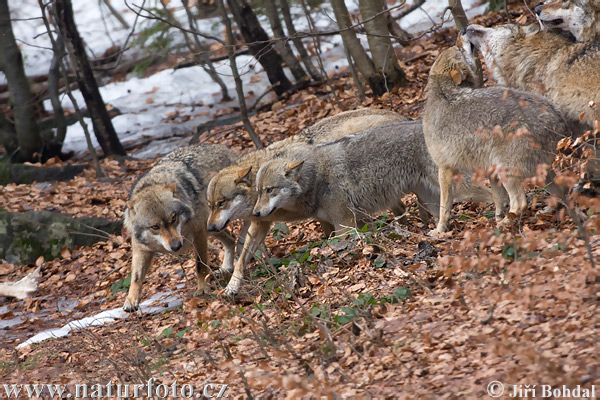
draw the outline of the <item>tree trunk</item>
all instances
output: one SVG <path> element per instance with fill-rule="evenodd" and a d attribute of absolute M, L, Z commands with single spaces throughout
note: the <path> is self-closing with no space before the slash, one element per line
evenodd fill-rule
<path fill-rule="evenodd" d="M 73 12 L 71 0 L 55 0 L 54 5 L 57 23 L 61 34 L 63 37 L 74 69 L 76 73 L 78 85 L 86 104 L 91 117 L 95 135 L 103 151 L 105 156 L 118 155 L 124 155 L 126 154 L 115 131 L 103 100 L 101 96 L 82 40 L 77 30 L 73 16 Z"/>
<path fill-rule="evenodd" d="M 217 72 L 206 50 L 199 39 L 198 35 L 194 35 L 195 51 L 190 41 L 188 41 L 187 34 L 186 32 L 182 31 L 193 55 L 194 59 L 220 88 L 222 96 L 222 101 L 228 101 L 232 100 L 228 92 L 227 87 Z M 188 4 L 186 0 L 181 0 L 187 16 L 190 29 L 198 31 L 198 28 Z M 174 19 L 172 14 L 165 5 L 165 10 L 169 12 L 169 16 Z"/>
<path fill-rule="evenodd" d="M 265 0 L 264 4 L 270 23 L 275 38 L 280 39 L 280 40 L 275 46 L 276 49 L 280 54 L 289 68 L 297 82 L 302 82 L 307 80 L 308 76 L 294 54 L 288 42 L 279 18 L 279 14 L 275 0 Z"/>
<path fill-rule="evenodd" d="M 255 14 L 248 3 L 244 0 L 228 0 L 229 7 L 244 39 L 249 47 L 251 53 L 259 62 L 264 68 L 270 83 L 274 86 L 274 90 L 277 95 L 281 95 L 292 89 L 292 85 L 285 74 L 282 65 L 283 61 L 280 55 L 274 50 L 272 45 L 269 41 L 269 37 L 261 26 Z"/>
<path fill-rule="evenodd" d="M 292 39 L 292 41 L 297 50 L 306 69 L 314 81 L 319 81 L 322 79 L 321 75 L 312 63 L 311 59 L 302 42 L 301 38 L 297 36 L 297 32 L 293 23 L 290 10 L 289 5 L 287 0 L 279 0 L 280 5 L 283 18 L 285 22 L 288 34 Z"/>
<path fill-rule="evenodd" d="M 352 24 L 350 20 L 348 11 L 343 0 L 330 0 L 338 26 L 341 30 L 341 34 L 344 45 L 354 60 L 359 71 L 367 81 L 373 92 L 379 96 L 386 92 L 385 81 L 381 75 L 377 74 L 374 63 L 368 56 L 352 29 L 348 29 Z"/>
<path fill-rule="evenodd" d="M 10 18 L 10 13 L 7 0 L 0 0 L 0 68 L 6 76 L 10 93 L 10 97 L 14 108 L 14 114 L 16 138 L 19 148 L 19 158 L 26 161 L 35 161 L 34 154 L 42 151 L 42 140 L 35 117 L 34 102 L 30 89 L 29 82 L 25 74 L 22 57 L 13 33 Z"/>
<path fill-rule="evenodd" d="M 394 86 L 406 83 L 405 73 L 399 65 L 392 45 L 386 16 L 382 12 L 385 10 L 383 0 L 359 0 L 359 5 L 361 14 L 368 37 L 368 42 L 375 66 L 376 70 L 382 73 L 386 81 L 388 90 Z"/>
<path fill-rule="evenodd" d="M 66 136 L 67 128 L 67 123 L 59 96 L 59 82 L 61 73 L 60 69 L 61 61 L 63 58 L 65 52 L 63 38 L 59 36 L 51 63 L 51 64 L 48 76 L 48 96 L 50 99 L 54 114 L 54 118 L 57 130 L 55 140 L 62 146 Z"/>
<path fill-rule="evenodd" d="M 466 14 L 462 5 L 461 0 L 448 0 L 450 10 L 453 16 L 458 33 L 459 32 L 466 28 L 469 23 Z M 479 52 L 474 47 L 473 52 L 475 57 L 476 65 L 476 71 L 479 85 L 482 86 L 483 84 L 483 74 L 481 62 L 477 56 Z"/>
<path fill-rule="evenodd" d="M 242 82 L 237 67 L 235 52 L 233 34 L 230 20 L 227 14 L 223 0 L 216 0 L 217 5 L 221 14 L 222 20 L 226 29 L 226 46 L 230 61 L 230 65 L 234 79 L 240 107 L 240 112 L 244 126 L 257 149 L 263 148 L 262 142 L 252 126 L 249 119 L 244 95 Z"/>
<path fill-rule="evenodd" d="M 14 124 L 5 117 L 0 109 L 0 142 L 4 147 L 9 156 L 18 151 L 19 147 L 15 130 Z"/>

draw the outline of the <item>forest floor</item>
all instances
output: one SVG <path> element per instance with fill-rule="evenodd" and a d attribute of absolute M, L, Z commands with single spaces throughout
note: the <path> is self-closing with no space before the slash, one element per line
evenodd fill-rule
<path fill-rule="evenodd" d="M 128 238 L 114 235 L 93 246 L 64 251 L 60 259 L 41 261 L 42 275 L 37 295 L 23 301 L 4 299 L 7 308 L 0 321 L 27 310 L 31 318 L 0 333 L 0 383 L 48 383 L 73 384 L 147 383 L 150 378 L 169 386 L 189 384 L 216 397 L 219 384 L 226 384 L 228 398 L 488 398 L 488 388 L 498 395 L 499 385 L 488 386 L 493 380 L 504 383 L 504 398 L 517 385 L 537 385 L 534 397 L 542 397 L 545 384 L 557 390 L 595 387 L 600 395 L 600 341 L 600 273 L 587 256 L 591 250 L 597 266 L 600 261 L 600 239 L 592 234 L 587 244 L 563 209 L 536 217 L 536 209 L 543 207 L 543 196 L 532 192 L 530 211 L 509 230 L 497 229 L 491 206 L 466 203 L 455 204 L 451 234 L 439 241 L 426 235 L 433 227 L 419 222 L 415 200 L 409 196 L 408 224 L 401 224 L 386 214 L 376 220 L 377 231 L 358 231 L 342 239 L 325 240 L 314 221 L 277 226 L 266 241 L 268 255 L 248 267 L 241 295 L 234 301 L 218 297 L 219 286 L 209 298 L 192 298 L 195 284 L 192 258 L 161 256 L 154 263 L 143 289 L 144 299 L 169 290 L 182 295 L 183 305 L 159 314 L 138 313 L 101 326 L 72 331 L 68 336 L 51 339 L 16 350 L 16 346 L 40 331 L 123 305 L 126 294 L 124 280 L 130 272 L 131 253 Z M 455 42 L 456 30 L 451 29 L 420 38 L 397 52 L 410 84 L 378 99 L 371 95 L 361 102 L 349 74 L 343 70 L 330 78 L 336 99 L 327 85 L 305 89 L 251 119 L 265 144 L 295 133 L 325 116 L 360 107 L 391 108 L 411 118 L 420 118 L 428 70 L 441 50 Z M 149 169 L 155 160 L 101 161 L 108 178 L 97 180 L 91 168 L 71 181 L 48 184 L 10 185 L 0 188 L 0 206 L 10 211 L 53 210 L 76 216 L 95 216 L 121 220 L 129 190 L 137 177 Z M 226 144 L 243 152 L 253 147 L 240 124 L 205 132 L 199 140 Z M 34 266 L 0 264 L 2 280 L 16 280 L 31 271 Z M 590 233 L 600 229 L 600 218 L 592 214 L 585 224 Z M 487 24 L 500 22 L 503 16 L 493 13 L 475 20 Z M 218 251 L 211 251 L 212 265 L 220 265 Z M 280 283 L 295 282 L 293 290 Z"/>

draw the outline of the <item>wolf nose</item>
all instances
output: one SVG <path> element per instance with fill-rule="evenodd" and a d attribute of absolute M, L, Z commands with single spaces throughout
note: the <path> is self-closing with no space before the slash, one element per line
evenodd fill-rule
<path fill-rule="evenodd" d="M 254 211 L 253 214 L 255 217 L 260 217 L 260 212 L 258 211 Z"/>
<path fill-rule="evenodd" d="M 213 224 L 211 224 L 207 226 L 207 230 L 213 232 L 217 231 L 216 226 Z"/>
<path fill-rule="evenodd" d="M 463 28 L 460 32 L 461 35 L 465 35 L 467 31 L 466 28 L 467 27 Z"/>
<path fill-rule="evenodd" d="M 170 244 L 171 250 L 175 252 L 182 248 L 182 242 L 179 240 L 176 241 L 172 241 Z"/>
<path fill-rule="evenodd" d="M 543 5 L 543 2 L 539 2 L 541 3 L 538 3 L 534 9 L 535 12 L 538 16 L 541 13 L 542 9 L 541 10 L 541 5 Z"/>

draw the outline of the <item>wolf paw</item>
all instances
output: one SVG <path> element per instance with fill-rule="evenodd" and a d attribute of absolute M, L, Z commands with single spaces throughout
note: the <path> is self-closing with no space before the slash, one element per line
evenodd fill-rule
<path fill-rule="evenodd" d="M 237 277 L 233 276 L 224 290 L 224 295 L 229 297 L 233 297 L 238 293 L 241 286 L 241 279 Z"/>
<path fill-rule="evenodd" d="M 129 312 L 134 312 L 138 310 L 139 306 L 139 299 L 131 299 L 127 297 L 123 306 L 124 311 Z"/>
<path fill-rule="evenodd" d="M 207 294 L 210 292 L 208 291 L 210 291 L 208 286 L 204 286 L 206 287 L 200 287 L 193 293 L 193 297 L 202 297 Z"/>
<path fill-rule="evenodd" d="M 227 276 L 229 276 L 232 274 L 232 270 L 225 268 L 222 267 L 212 272 L 212 277 L 213 275 L 214 279 L 219 280 Z"/>

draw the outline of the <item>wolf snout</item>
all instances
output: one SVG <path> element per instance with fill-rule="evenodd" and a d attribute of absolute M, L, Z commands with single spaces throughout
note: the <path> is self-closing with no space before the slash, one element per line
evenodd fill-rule
<path fill-rule="evenodd" d="M 534 9 L 535 13 L 538 15 L 540 14 L 542 10 L 541 6 L 543 5 L 543 2 L 539 2 Z"/>
<path fill-rule="evenodd" d="M 171 250 L 174 252 L 175 252 L 181 249 L 183 245 L 182 241 L 180 240 L 172 240 L 170 243 Z"/>
<path fill-rule="evenodd" d="M 207 225 L 207 230 L 211 232 L 217 232 L 218 230 L 216 226 L 217 225 L 212 224 L 208 224 L 210 225 Z"/>

